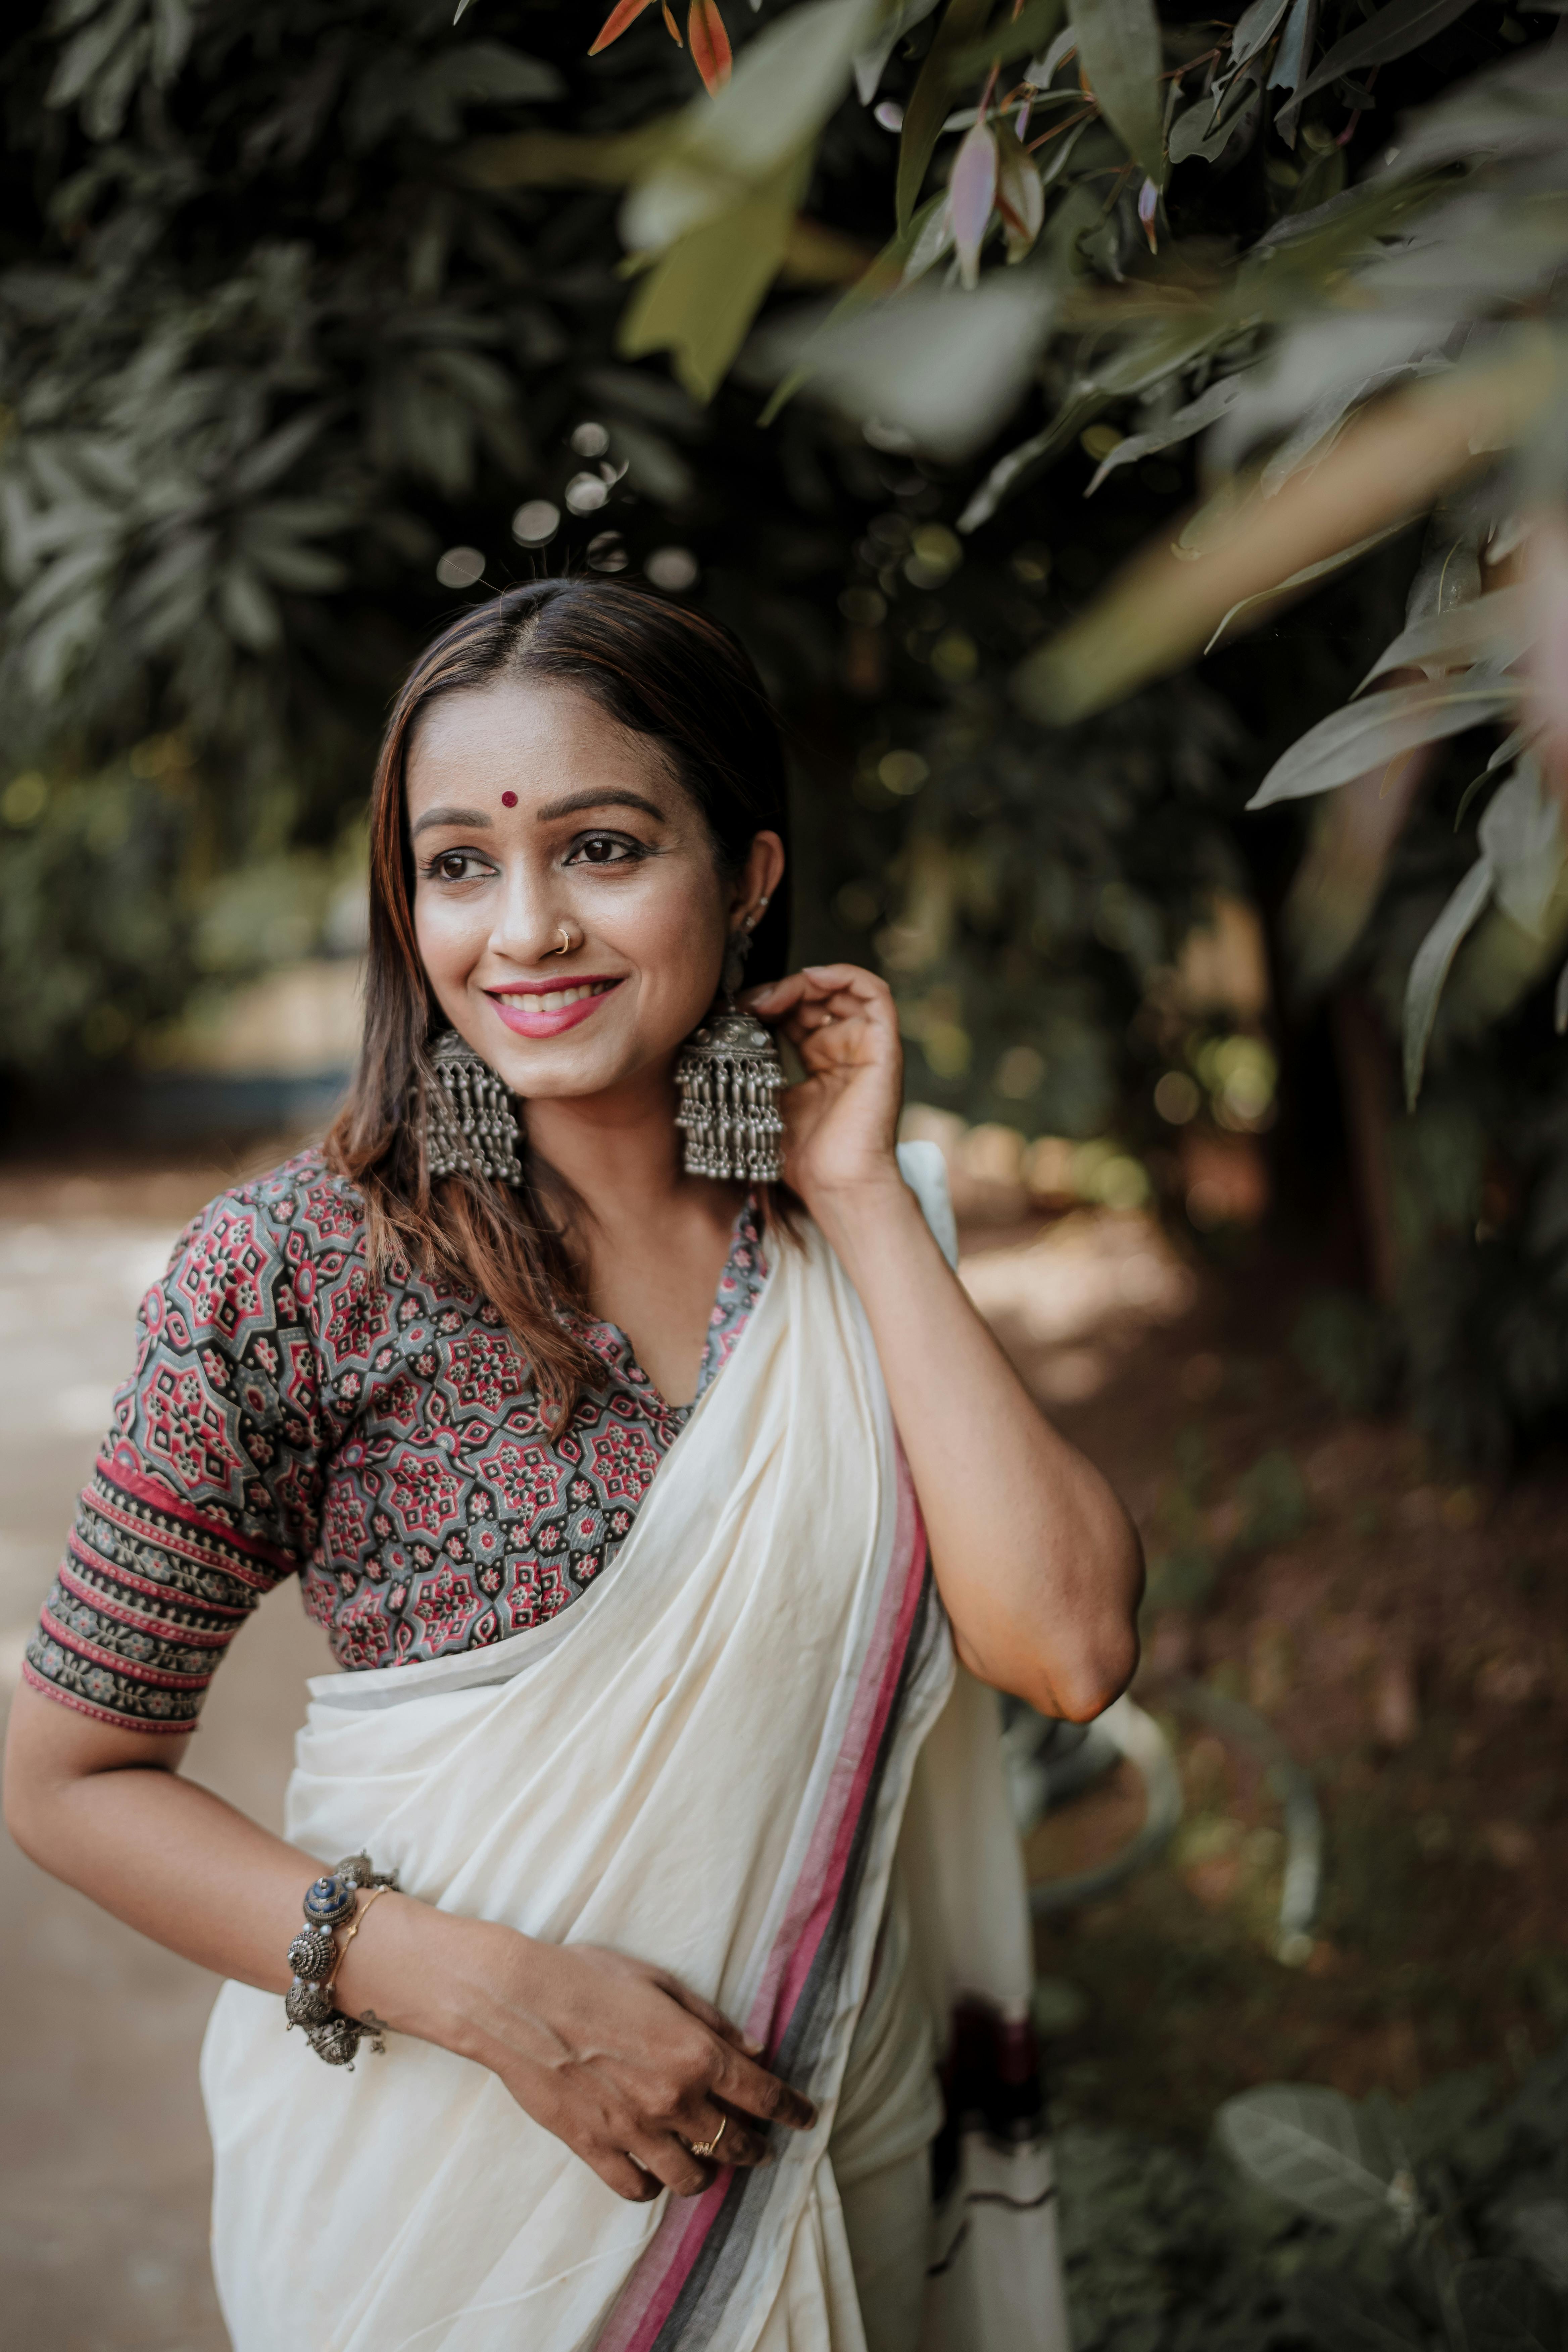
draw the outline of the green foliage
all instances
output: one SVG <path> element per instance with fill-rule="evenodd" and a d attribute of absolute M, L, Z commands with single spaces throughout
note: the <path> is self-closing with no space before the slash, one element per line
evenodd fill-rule
<path fill-rule="evenodd" d="M 1510 2098 L 1485 2075 L 1449 2076 L 1401 2109 L 1380 2095 L 1358 2105 L 1324 2087 L 1274 2085 L 1246 2093 L 1221 2109 L 1215 2150 L 1202 2158 L 1120 2134 L 1071 2126 L 1060 2137 L 1063 2238 L 1075 2347 L 1087 2352 L 1531 2352 L 1563 2346 L 1568 2307 L 1568 2055 L 1540 2062 Z"/>
<path fill-rule="evenodd" d="M 456 28 L 437 0 L 106 0 L 52 11 L 25 0 L 0 50 L 6 204 L 0 233 L 0 667 L 12 790 L 37 771 L 64 810 L 152 742 L 180 740 L 184 782 L 142 777 L 133 843 L 111 871 L 43 856 L 55 817 L 0 818 L 5 1066 L 37 1068 L 105 1051 L 110 1003 L 137 1034 L 216 976 L 253 970 L 338 867 L 389 691 L 408 655 L 463 598 L 436 573 L 444 551 L 476 550 L 487 584 L 564 562 L 689 582 L 748 636 L 802 748 L 796 876 L 801 950 L 880 961 L 900 994 L 915 1096 L 1037 1134 L 1120 1138 L 1183 1188 L 1153 1093 L 1226 1016 L 1182 1009 L 1169 974 L 1216 889 L 1278 905 L 1299 811 L 1237 821 L 1246 793 L 1326 711 L 1356 709 L 1369 646 L 1428 667 L 1434 710 L 1481 686 L 1509 643 L 1507 591 L 1481 590 L 1497 499 L 1458 495 L 1426 555 L 1363 517 L 1356 545 L 1299 550 L 1310 617 L 1281 633 L 1272 574 L 1188 597 L 1183 625 L 1263 621 L 1249 646 L 1110 709 L 1087 655 L 1074 723 L 1041 731 L 1037 663 L 1150 532 L 1179 530 L 1200 434 L 1210 474 L 1275 468 L 1278 510 L 1322 484 L 1368 404 L 1431 376 L 1446 398 L 1459 345 L 1556 301 L 1558 84 L 1479 6 L 1437 33 L 1421 12 L 1255 0 L 1230 34 L 1173 16 L 1109 45 L 1126 8 L 879 11 L 859 0 L 781 1 L 735 26 L 735 77 L 715 103 L 648 14 L 596 60 L 574 11 L 481 0 Z M 1453 835 L 1458 799 L 1489 753 L 1436 726 L 1421 745 L 1426 795 L 1339 929 L 1328 979 L 1363 989 L 1394 1026 L 1419 943 L 1478 855 L 1492 879 L 1436 1012 L 1418 1136 L 1455 1101 L 1498 1138 L 1465 1225 L 1419 1150 L 1398 1164 L 1403 1350 L 1422 1411 L 1447 1441 L 1498 1456 L 1568 1400 L 1568 1362 L 1554 1321 L 1563 1113 L 1529 1026 L 1558 952 L 1559 900 L 1530 901 L 1520 743 L 1484 775 L 1513 794 L 1483 841 Z M 943 283 L 955 238 L 946 174 L 983 97 L 997 167 L 975 293 Z M 760 435 L 757 385 L 804 366 L 809 386 Z M 1332 47 L 1364 28 L 1390 61 L 1331 74 Z M 1411 105 L 1429 110 L 1394 171 L 1371 168 Z M 1149 75 L 1158 68 L 1166 170 L 1150 170 Z M 794 283 L 847 287 L 830 315 L 787 298 Z M 1152 677 L 1163 639 L 1121 631 Z M 723 374 L 757 302 L 763 330 Z M 1223 495 L 1199 535 L 1226 533 Z"/>

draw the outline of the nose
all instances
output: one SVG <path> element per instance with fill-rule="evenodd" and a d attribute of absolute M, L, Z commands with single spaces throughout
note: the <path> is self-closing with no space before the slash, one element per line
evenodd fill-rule
<path fill-rule="evenodd" d="M 489 942 L 490 952 L 501 961 L 525 969 L 538 966 L 553 959 L 563 962 L 573 950 L 583 945 L 583 929 L 570 917 L 568 896 L 554 870 L 531 871 L 521 863 L 509 873 Z"/>

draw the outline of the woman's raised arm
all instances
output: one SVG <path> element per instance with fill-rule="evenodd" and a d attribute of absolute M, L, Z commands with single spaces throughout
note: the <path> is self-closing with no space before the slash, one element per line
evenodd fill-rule
<path fill-rule="evenodd" d="M 782 1098 L 789 1130 L 784 1171 L 832 1244 L 865 1306 L 929 1536 L 934 1572 L 963 1663 L 987 1684 L 1023 1697 L 1043 1713 L 1082 1721 L 1094 1717 L 1127 1685 L 1137 1663 L 1136 1612 L 1142 1587 L 1142 1545 L 1126 1510 L 1102 1475 L 1046 1421 L 949 1266 L 897 1166 L 894 1147 L 902 1069 L 896 1012 L 886 983 L 854 966 L 815 966 L 748 996 L 762 1016 L 780 1023 L 801 1054 L 808 1077 Z"/>

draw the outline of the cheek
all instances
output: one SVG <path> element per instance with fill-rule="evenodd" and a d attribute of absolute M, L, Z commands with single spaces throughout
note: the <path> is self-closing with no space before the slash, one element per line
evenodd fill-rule
<path fill-rule="evenodd" d="M 416 937 L 420 957 L 433 982 L 439 988 L 444 980 L 461 980 L 481 949 L 487 929 L 476 909 L 421 888 L 416 892 L 413 910 Z"/>
<path fill-rule="evenodd" d="M 681 888 L 658 887 L 626 908 L 623 923 L 605 930 L 637 969 L 645 1002 L 673 1020 L 682 1035 L 701 1018 L 712 999 L 722 959 L 725 934 L 724 904 L 718 880 L 700 875 L 688 877 Z"/>

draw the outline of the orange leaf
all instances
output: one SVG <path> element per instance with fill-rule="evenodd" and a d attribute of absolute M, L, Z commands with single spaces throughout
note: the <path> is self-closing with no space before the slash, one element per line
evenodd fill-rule
<path fill-rule="evenodd" d="M 617 0 L 617 4 L 605 23 L 588 52 L 590 56 L 598 54 L 618 37 L 650 4 L 652 0 Z"/>
<path fill-rule="evenodd" d="M 677 47 L 684 47 L 683 42 L 669 4 L 669 0 L 661 0 L 663 18 L 667 30 Z"/>
<path fill-rule="evenodd" d="M 691 0 L 687 26 L 688 45 L 709 94 L 716 96 L 731 77 L 731 51 L 723 21 L 714 0 Z"/>

